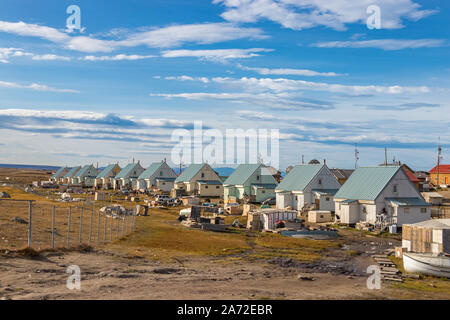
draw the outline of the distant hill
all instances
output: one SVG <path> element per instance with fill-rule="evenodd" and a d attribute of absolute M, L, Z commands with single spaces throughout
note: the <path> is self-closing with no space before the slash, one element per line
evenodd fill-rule
<path fill-rule="evenodd" d="M 217 173 L 218 171 L 219 176 L 224 176 L 228 177 L 229 176 L 233 173 L 235 169 L 230 167 L 221 167 L 219 168 L 213 168 Z M 173 169 L 178 176 L 179 172 L 179 167 L 175 167 L 177 168 L 173 168 Z M 181 172 L 183 172 L 185 168 L 182 168 Z"/>
<path fill-rule="evenodd" d="M 10 164 L 0 164 L 0 168 L 4 168 L 21 169 L 43 170 L 50 171 L 55 171 L 59 169 L 60 167 L 55 166 L 37 165 L 28 165 Z"/>

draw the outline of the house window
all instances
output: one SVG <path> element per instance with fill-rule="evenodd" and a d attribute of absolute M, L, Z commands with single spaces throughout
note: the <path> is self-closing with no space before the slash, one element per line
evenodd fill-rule
<path fill-rule="evenodd" d="M 257 177 L 256 177 L 258 181 L 260 180 L 260 176 L 258 174 Z"/>
<path fill-rule="evenodd" d="M 298 200 L 298 196 L 295 196 L 295 200 L 297 201 Z"/>
<path fill-rule="evenodd" d="M 263 195 L 265 192 L 265 190 L 262 190 Z"/>
<path fill-rule="evenodd" d="M 364 206 L 363 205 L 362 211 L 363 213 L 367 213 L 367 208 Z"/>
<path fill-rule="evenodd" d="M 421 213 L 427 213 L 427 208 L 421 208 Z"/>
<path fill-rule="evenodd" d="M 409 214 L 410 212 L 410 208 L 404 208 L 404 212 L 405 214 Z"/>
<path fill-rule="evenodd" d="M 395 194 L 398 190 L 398 187 L 399 186 L 395 185 L 393 187 L 393 191 Z"/>
<path fill-rule="evenodd" d="M 322 184 L 322 180 L 320 179 L 319 178 L 318 184 L 321 185 Z"/>
<path fill-rule="evenodd" d="M 330 197 L 326 197 L 326 201 L 330 201 Z"/>
<path fill-rule="evenodd" d="M 165 185 L 165 182 L 163 182 L 162 185 Z"/>
<path fill-rule="evenodd" d="M 216 185 L 216 189 L 219 189 L 221 187 L 217 186 Z"/>
<path fill-rule="evenodd" d="M 208 186 L 205 186 L 205 189 L 208 189 Z"/>
<path fill-rule="evenodd" d="M 160 176 L 163 176 L 163 171 L 160 171 Z"/>
<path fill-rule="evenodd" d="M 203 174 L 202 172 L 201 177 L 204 178 L 205 176 L 204 172 Z"/>

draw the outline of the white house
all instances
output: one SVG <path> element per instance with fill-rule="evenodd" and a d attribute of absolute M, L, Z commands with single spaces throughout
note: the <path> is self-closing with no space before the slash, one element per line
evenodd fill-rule
<path fill-rule="evenodd" d="M 124 167 L 120 172 L 113 180 L 113 186 L 114 190 L 119 189 L 126 188 L 133 189 L 136 187 L 138 178 L 145 170 L 140 164 L 139 160 L 137 163 L 131 163 Z"/>
<path fill-rule="evenodd" d="M 69 172 L 69 168 L 65 167 L 61 167 L 51 176 L 49 180 L 53 182 L 59 182 L 61 178 L 62 178 Z"/>
<path fill-rule="evenodd" d="M 152 163 L 138 178 L 137 189 L 147 189 L 147 190 L 155 188 L 166 192 L 170 192 L 174 185 L 174 182 L 177 176 L 173 170 L 165 161 Z"/>
<path fill-rule="evenodd" d="M 258 164 L 240 164 L 237 168 L 224 182 L 224 200 L 227 201 L 229 197 L 236 197 L 236 199 L 241 200 L 246 196 L 248 196 L 251 202 L 262 202 L 267 199 L 275 197 L 275 189 L 278 184 L 272 173 L 267 167 L 260 163 Z"/>
<path fill-rule="evenodd" d="M 110 164 L 100 172 L 97 176 L 95 180 L 95 188 L 111 189 L 113 186 L 113 181 L 116 176 L 120 173 L 121 169 L 119 165 L 117 164 Z"/>
<path fill-rule="evenodd" d="M 373 225 L 389 225 L 394 224 L 398 226 L 424 221 L 430 219 L 431 214 L 430 209 L 430 205 L 426 203 L 419 191 L 417 190 L 401 166 L 379 166 L 377 167 L 360 167 L 355 171 L 336 194 L 334 198 L 336 215 L 340 218 L 341 223 L 350 224 L 354 224 L 358 222 L 367 222 Z"/>
<path fill-rule="evenodd" d="M 72 179 L 77 172 L 81 169 L 81 166 L 77 166 L 72 168 L 61 178 L 60 177 L 60 182 L 66 184 L 70 184 L 72 183 Z"/>
<path fill-rule="evenodd" d="M 206 197 L 221 197 L 223 194 L 223 184 L 221 179 L 215 171 L 206 163 L 202 164 L 192 164 L 183 171 L 179 177 L 175 180 L 174 189 L 180 189 L 184 190 L 189 195 L 198 195 Z"/>
<path fill-rule="evenodd" d="M 276 194 L 276 205 L 278 209 L 283 209 L 289 207 L 295 210 L 310 209 L 325 211 L 334 211 L 334 204 L 333 199 L 334 195 L 341 186 L 339 182 L 330 171 L 326 164 L 310 164 L 306 165 L 298 165 L 292 168 L 275 190 Z"/>
<path fill-rule="evenodd" d="M 79 184 L 83 186 L 89 187 L 93 187 L 95 182 L 95 179 L 99 173 L 97 168 L 96 168 L 92 165 L 86 165 L 78 171 L 72 178 L 72 184 Z"/>

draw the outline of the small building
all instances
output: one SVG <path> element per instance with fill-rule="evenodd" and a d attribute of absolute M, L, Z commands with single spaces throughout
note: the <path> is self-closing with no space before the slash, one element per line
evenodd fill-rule
<path fill-rule="evenodd" d="M 124 167 L 119 173 L 113 180 L 113 190 L 120 189 L 135 189 L 137 185 L 138 178 L 145 170 L 140 164 L 139 160 L 137 163 L 131 163 Z"/>
<path fill-rule="evenodd" d="M 96 168 L 92 165 L 86 165 L 80 169 L 73 177 L 72 180 L 72 184 L 78 185 L 82 185 L 84 187 L 93 187 L 95 183 L 95 179 L 97 176 L 99 172 L 97 168 Z"/>
<path fill-rule="evenodd" d="M 427 202 L 432 205 L 441 205 L 443 204 L 444 196 L 443 196 L 437 192 L 423 192 L 422 194 L 426 202 Z"/>
<path fill-rule="evenodd" d="M 229 202 L 230 197 L 237 200 L 241 200 L 247 197 L 249 198 L 250 202 L 259 203 L 269 198 L 275 198 L 275 189 L 278 184 L 271 171 L 262 164 L 240 164 L 237 168 L 226 180 L 224 183 L 224 201 Z"/>
<path fill-rule="evenodd" d="M 152 163 L 138 178 L 137 189 L 143 189 L 147 190 L 156 189 L 168 192 L 173 188 L 174 182 L 177 176 L 176 175 L 172 168 L 170 168 L 166 161 Z"/>
<path fill-rule="evenodd" d="M 336 194 L 334 198 L 336 215 L 340 218 L 340 222 L 346 224 L 355 224 L 359 222 L 365 222 L 377 226 L 395 225 L 400 226 L 404 224 L 420 222 L 430 219 L 431 213 L 430 206 L 415 187 L 401 166 L 379 166 L 375 167 L 362 167 L 358 168 Z"/>
<path fill-rule="evenodd" d="M 436 186 L 445 185 L 449 185 L 450 183 L 450 165 L 440 165 L 435 167 L 429 171 L 430 175 L 430 183 L 431 183 Z"/>
<path fill-rule="evenodd" d="M 313 223 L 321 223 L 330 222 L 333 220 L 331 211 L 326 211 L 312 210 L 308 212 L 308 222 Z"/>
<path fill-rule="evenodd" d="M 70 184 L 72 183 L 72 179 L 79 170 L 81 170 L 81 166 L 77 166 L 72 168 L 67 172 L 67 174 L 63 176 L 60 180 L 61 183 L 66 184 Z"/>
<path fill-rule="evenodd" d="M 342 186 L 348 179 L 354 171 L 353 169 L 338 169 L 334 168 L 336 169 L 330 169 L 330 171 L 333 175 L 338 181 Z"/>
<path fill-rule="evenodd" d="M 277 222 L 281 221 L 288 222 L 292 222 L 296 221 L 297 217 L 297 211 L 281 209 L 260 209 L 258 210 L 249 212 L 247 220 L 247 229 L 255 231 L 274 231 L 277 227 Z"/>
<path fill-rule="evenodd" d="M 192 164 L 183 171 L 180 176 L 177 177 L 174 183 L 174 190 L 183 190 L 188 195 L 198 195 L 202 197 L 221 197 L 223 194 L 223 184 L 221 179 L 217 173 L 206 163 L 201 164 Z"/>
<path fill-rule="evenodd" d="M 441 254 L 442 253 L 450 254 L 450 219 L 434 219 L 412 224 L 404 224 L 402 230 L 402 247 L 412 252 L 423 253 Z"/>
<path fill-rule="evenodd" d="M 335 194 L 341 186 L 337 179 L 333 175 L 325 164 L 309 164 L 307 165 L 298 165 L 291 169 L 289 173 L 275 189 L 276 195 L 276 205 L 278 209 L 283 209 L 289 207 L 295 210 L 310 209 L 317 210 L 334 211 L 334 206 L 333 199 Z"/>
<path fill-rule="evenodd" d="M 112 189 L 113 187 L 114 182 L 114 178 L 120 173 L 121 169 L 119 165 L 117 164 L 110 164 L 99 173 L 95 179 L 95 188 L 100 189 L 100 188 L 107 189 Z"/>
<path fill-rule="evenodd" d="M 69 171 L 70 169 L 66 167 L 61 167 L 50 177 L 49 181 L 54 182 L 60 182 L 60 179 L 64 177 Z"/>

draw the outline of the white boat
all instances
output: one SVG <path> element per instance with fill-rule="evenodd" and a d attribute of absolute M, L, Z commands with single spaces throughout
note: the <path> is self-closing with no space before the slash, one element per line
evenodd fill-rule
<path fill-rule="evenodd" d="M 406 272 L 411 273 L 418 273 L 435 276 L 442 277 L 446 277 L 450 278 L 450 257 L 446 256 L 435 256 L 430 254 L 408 253 L 403 253 L 403 265 Z"/>

